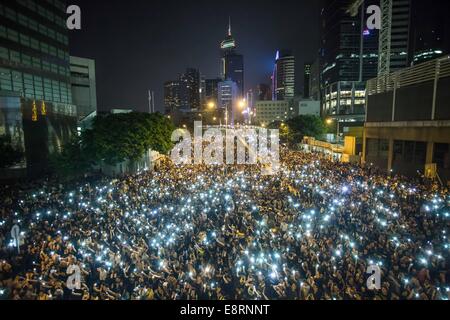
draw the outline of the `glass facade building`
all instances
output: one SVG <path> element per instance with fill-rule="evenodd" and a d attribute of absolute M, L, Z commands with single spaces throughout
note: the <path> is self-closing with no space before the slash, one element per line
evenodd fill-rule
<path fill-rule="evenodd" d="M 72 97 L 70 79 L 70 64 L 68 31 L 66 25 L 66 5 L 64 1 L 56 0 L 39 1 L 35 0 L 12 0 L 0 2 L 0 133 L 11 137 L 12 143 L 22 148 L 25 152 L 26 157 L 21 165 L 22 169 L 27 169 L 29 175 L 36 175 L 48 168 L 48 158 L 51 153 L 59 151 L 61 146 L 76 132 L 76 108 L 72 103 Z"/>
<path fill-rule="evenodd" d="M 294 98 L 295 94 L 295 58 L 290 50 L 284 50 L 276 52 L 275 64 L 272 78 L 273 80 L 273 100 L 289 100 Z"/>

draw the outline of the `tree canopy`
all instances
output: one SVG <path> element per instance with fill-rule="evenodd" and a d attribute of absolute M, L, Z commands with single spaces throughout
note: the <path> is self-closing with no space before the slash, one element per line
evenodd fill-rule
<path fill-rule="evenodd" d="M 294 144 L 298 143 L 302 140 L 304 136 L 318 137 L 326 133 L 326 126 L 324 122 L 320 117 L 313 115 L 301 115 L 294 118 L 290 119 L 285 122 L 277 121 L 270 124 L 268 128 L 275 128 L 280 130 L 280 140 L 285 143 Z"/>
<path fill-rule="evenodd" d="M 171 135 L 175 128 L 171 121 L 159 113 L 150 114 L 133 112 L 134 113 L 100 115 L 94 119 L 92 128 L 85 131 L 76 139 L 63 147 L 63 151 L 55 162 L 62 172 L 77 170 L 86 171 L 94 164 L 98 164 L 105 163 L 109 165 L 114 165 L 127 160 L 136 161 L 140 159 L 146 151 L 150 149 L 165 154 L 169 152 L 173 146 L 171 139 Z"/>

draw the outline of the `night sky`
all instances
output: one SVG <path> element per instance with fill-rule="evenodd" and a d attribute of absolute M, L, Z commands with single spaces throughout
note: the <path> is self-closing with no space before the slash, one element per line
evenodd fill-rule
<path fill-rule="evenodd" d="M 98 106 L 99 110 L 107 110 L 113 108 L 130 108 L 140 111 L 148 110 L 147 90 L 155 90 L 157 110 L 163 111 L 163 83 L 168 80 L 173 80 L 188 67 L 198 68 L 208 78 L 217 77 L 219 72 L 219 45 L 226 35 L 229 15 L 231 16 L 233 33 L 238 45 L 238 52 L 244 54 L 246 90 L 253 88 L 260 82 L 268 83 L 277 49 L 289 48 L 295 50 L 297 69 L 297 89 L 302 93 L 303 77 L 303 63 L 315 59 L 319 47 L 320 5 L 319 0 L 208 0 L 71 0 L 67 3 L 80 5 L 82 13 L 82 31 L 70 31 L 71 55 L 96 59 Z"/>

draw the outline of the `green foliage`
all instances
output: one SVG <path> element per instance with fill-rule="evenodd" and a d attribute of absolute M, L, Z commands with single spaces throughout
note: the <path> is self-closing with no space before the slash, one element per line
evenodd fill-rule
<path fill-rule="evenodd" d="M 1 135 L 0 138 L 0 168 L 7 168 L 12 166 L 18 163 L 23 159 L 24 155 L 23 151 L 19 148 L 16 147 L 11 144 L 11 138 L 5 135 Z"/>
<path fill-rule="evenodd" d="M 159 152 L 165 154 L 172 148 L 171 135 L 175 128 L 169 119 L 158 113 L 154 114 L 136 113 L 130 113 L 126 114 L 113 114 L 96 118 L 92 130 L 87 130 L 82 137 L 83 144 L 88 152 L 97 163 L 103 161 L 108 164 L 113 165 L 127 160 L 138 161 L 149 148 Z"/>
<path fill-rule="evenodd" d="M 326 126 L 324 122 L 320 117 L 312 115 L 301 115 L 284 122 L 277 121 L 272 123 L 268 128 L 275 128 L 280 130 L 280 138 L 281 142 L 288 143 L 292 145 L 295 144 L 300 143 L 304 136 L 318 137 L 326 133 Z"/>
<path fill-rule="evenodd" d="M 97 116 L 94 121 L 92 129 L 84 131 L 81 136 L 75 139 L 63 147 L 62 153 L 53 159 L 54 166 L 60 174 L 65 175 L 79 174 L 88 171 L 94 165 L 105 163 L 109 165 L 115 165 L 127 160 L 136 161 L 140 159 L 146 151 L 150 149 L 166 154 L 172 149 L 171 135 L 175 128 L 171 121 L 159 113 L 152 114 L 142 113 L 128 113 L 126 114 L 111 114 Z"/>

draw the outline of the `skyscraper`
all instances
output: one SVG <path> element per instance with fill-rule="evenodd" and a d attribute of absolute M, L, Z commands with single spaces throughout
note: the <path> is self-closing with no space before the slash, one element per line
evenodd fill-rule
<path fill-rule="evenodd" d="M 309 87 L 310 91 L 310 98 L 314 100 L 319 101 L 321 100 L 321 70 L 320 57 L 316 59 L 316 60 L 311 66 L 310 83 Z"/>
<path fill-rule="evenodd" d="M 188 105 L 190 109 L 200 109 L 200 93 L 201 79 L 199 70 L 192 68 L 188 68 L 185 73 L 181 75 L 180 80 L 186 88 L 187 92 L 187 97 Z"/>
<path fill-rule="evenodd" d="M 380 4 L 373 0 L 365 0 L 361 6 L 354 12 L 349 11 L 354 0 L 326 0 L 322 13 L 322 51 L 323 55 L 322 72 L 322 114 L 336 118 L 340 122 L 361 126 L 365 117 L 365 81 L 376 76 L 378 72 L 378 30 L 366 30 L 367 7 L 373 4 Z"/>
<path fill-rule="evenodd" d="M 379 75 L 397 71 L 406 67 L 437 58 L 450 52 L 450 24 L 446 14 L 450 11 L 450 1 L 435 0 L 432 5 L 421 0 L 381 0 L 382 16 L 382 27 L 380 32 L 379 55 Z"/>
<path fill-rule="evenodd" d="M 411 14 L 411 0 L 381 0 L 382 18 L 382 24 L 379 39 L 379 55 L 378 74 L 381 75 L 399 70 L 408 66 L 408 60 Z"/>
<path fill-rule="evenodd" d="M 210 102 L 214 102 L 216 105 L 218 102 L 218 86 L 222 79 L 218 78 L 214 78 L 216 79 L 206 79 L 205 82 L 205 99 L 207 103 Z"/>
<path fill-rule="evenodd" d="M 186 86 L 181 81 L 178 80 L 174 81 L 167 81 L 164 85 L 164 96 L 165 110 L 166 114 L 173 114 L 173 112 L 187 107 L 188 103 Z"/>
<path fill-rule="evenodd" d="M 434 0 L 431 2 L 420 0 L 411 0 L 411 20 L 409 60 L 411 65 L 416 65 L 420 63 L 434 59 L 450 53 L 450 21 L 449 17 L 450 7 L 450 1 L 446 0 Z"/>
<path fill-rule="evenodd" d="M 218 103 L 219 101 L 218 107 L 223 110 L 225 110 L 227 117 L 228 124 L 234 124 L 235 115 L 237 110 L 236 109 L 236 105 L 239 97 L 237 84 L 231 80 L 227 80 L 219 83 L 218 86 Z"/>
<path fill-rule="evenodd" d="M 0 133 L 9 137 L 13 144 L 22 148 L 25 152 L 25 161 L 20 165 L 22 169 L 27 169 L 29 175 L 38 175 L 48 169 L 48 159 L 51 154 L 60 151 L 62 145 L 70 139 L 76 132 L 77 117 L 76 108 L 72 103 L 69 62 L 69 48 L 68 31 L 66 25 L 66 7 L 63 1 L 10 0 L 0 2 Z"/>
<path fill-rule="evenodd" d="M 304 88 L 303 97 L 305 98 L 309 98 L 310 96 L 310 84 L 311 72 L 311 68 L 312 64 L 310 63 L 305 63 L 304 66 Z"/>
<path fill-rule="evenodd" d="M 273 100 L 286 100 L 293 99 L 295 95 L 295 58 L 290 50 L 283 50 L 281 51 L 277 51 L 276 55 L 272 81 L 273 81 Z"/>
<path fill-rule="evenodd" d="M 237 84 L 238 88 L 238 95 L 243 98 L 244 94 L 244 59 L 242 55 L 236 52 L 236 43 L 232 35 L 231 26 L 231 19 L 229 24 L 227 37 L 221 42 L 221 66 L 220 75 L 223 80 L 232 80 Z"/>

